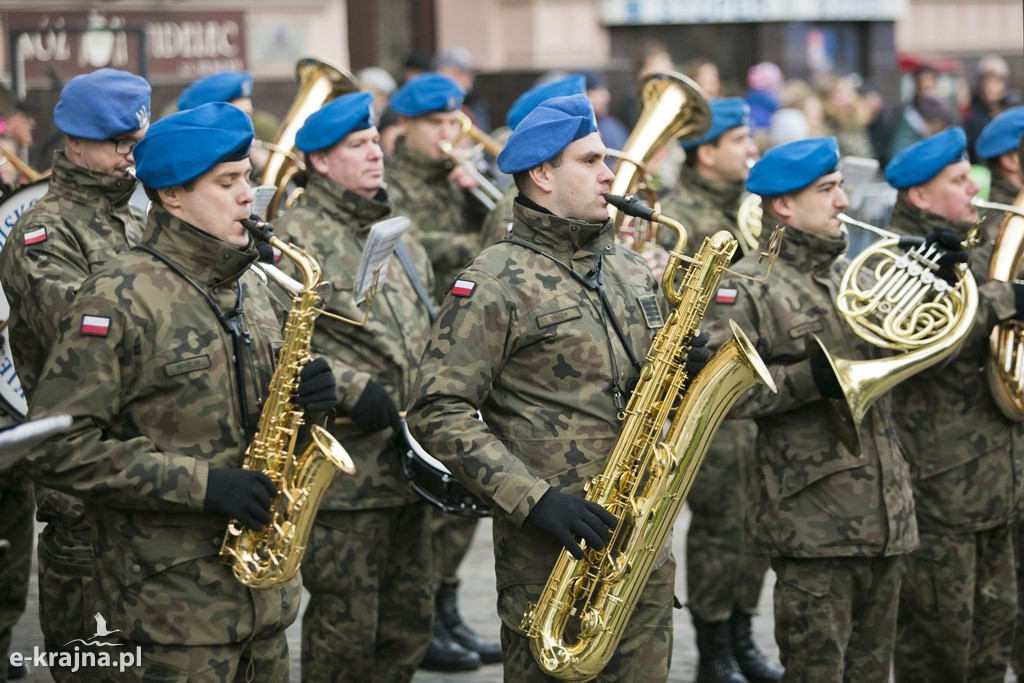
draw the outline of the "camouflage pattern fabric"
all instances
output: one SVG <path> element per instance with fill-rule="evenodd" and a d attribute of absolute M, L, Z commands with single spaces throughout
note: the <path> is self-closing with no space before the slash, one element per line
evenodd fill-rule
<path fill-rule="evenodd" d="M 440 510 L 432 509 L 430 513 L 431 520 L 429 526 L 433 540 L 435 563 L 438 573 L 438 581 L 458 582 L 458 569 L 470 547 L 479 522 L 477 518 L 466 517 L 446 513 Z"/>
<path fill-rule="evenodd" d="M 31 481 L 19 465 L 0 475 L 0 538 L 8 542 L 10 547 L 0 552 L 0 580 L 4 589 L 0 592 L 0 652 L 6 659 L 0 663 L 0 681 L 5 681 L 7 674 L 6 658 L 10 649 L 13 629 L 26 610 L 31 564 L 31 552 L 33 536 L 33 513 L 34 507 Z"/>
<path fill-rule="evenodd" d="M 737 209 L 745 194 L 742 182 L 715 181 L 705 178 L 684 163 L 681 167 L 678 185 L 661 199 L 662 214 L 678 221 L 686 228 L 688 236 L 687 251 L 693 251 L 708 237 L 721 230 L 727 230 L 739 239 L 737 227 Z M 669 231 L 662 231 L 659 235 L 659 243 L 668 250 L 674 246 L 674 234 Z M 745 246 L 741 239 L 738 254 L 742 254 Z"/>
<path fill-rule="evenodd" d="M 158 683 L 280 683 L 289 681 L 289 649 L 285 633 L 281 632 L 264 637 L 251 639 L 241 644 L 199 647 L 147 644 L 141 646 L 142 665 L 111 674 L 100 669 L 95 672 L 113 683 L 135 683 L 139 681 Z"/>
<path fill-rule="evenodd" d="M 639 598 L 624 635 L 615 654 L 597 677 L 592 680 L 598 683 L 654 683 L 667 680 L 672 653 L 673 635 L 672 609 L 674 593 L 675 560 L 671 558 L 652 573 Z M 509 620 L 522 616 L 528 602 L 535 602 L 543 587 L 542 585 L 516 586 L 500 592 L 498 601 L 499 613 L 504 615 L 501 631 L 501 642 L 503 654 L 504 680 L 508 683 L 526 683 L 556 681 L 541 670 L 532 654 L 529 639 L 519 632 L 508 627 Z"/>
<path fill-rule="evenodd" d="M 727 420 L 719 428 L 687 498 L 692 515 L 686 541 L 686 566 L 688 606 L 699 618 L 712 622 L 728 620 L 736 607 L 747 614 L 755 613 L 768 560 L 748 551 L 744 530 L 744 514 L 746 506 L 745 484 L 749 468 L 753 465 L 756 424 L 751 420 Z M 685 164 L 681 166 L 678 186 L 662 199 L 662 213 L 684 224 L 688 237 L 687 251 L 694 252 L 707 237 L 726 229 L 737 238 L 736 217 L 738 205 L 744 195 L 742 182 L 710 181 Z M 674 244 L 662 245 L 671 249 Z"/>
<path fill-rule="evenodd" d="M 1017 588 L 1013 546 L 1015 525 L 1002 525 L 988 530 L 958 534 L 921 532 L 921 547 L 904 559 L 903 585 L 900 598 L 895 664 L 896 682 L 1003 682 L 1009 661 L 1017 606 Z"/>
<path fill-rule="evenodd" d="M 582 498 L 586 479 L 601 472 L 621 428 L 614 388 L 627 386 L 635 371 L 605 316 L 596 291 L 584 287 L 553 260 L 515 243 L 503 242 L 487 248 L 459 278 L 463 283 L 444 301 L 422 361 L 408 420 L 416 438 L 469 488 L 492 506 L 497 590 L 545 583 L 562 545 L 550 534 L 523 522 L 535 503 L 550 487 Z M 584 276 L 603 262 L 603 288 L 616 317 L 638 356 L 646 352 L 662 319 L 663 298 L 653 277 L 638 254 L 616 249 L 611 221 L 599 224 L 563 219 L 524 204 L 522 198 L 516 203 L 512 238 L 538 247 Z M 506 610 L 500 615 L 505 626 L 518 632 L 522 615 Z M 667 543 L 658 562 L 669 558 Z M 486 423 L 475 419 L 479 408 Z"/>
<path fill-rule="evenodd" d="M 324 316 L 318 317 L 313 336 L 313 354 L 327 359 L 334 371 L 339 393 L 338 415 L 351 411 L 371 378 L 383 386 L 401 410 L 409 401 L 416 370 L 430 331 L 430 317 L 399 260 L 392 256 L 383 290 L 376 295 L 367 324 L 361 328 Z M 330 287 L 324 287 L 324 310 L 360 321 L 364 314 L 353 303 L 356 272 L 371 225 L 392 215 L 388 195 L 382 192 L 373 200 L 345 190 L 321 174 L 312 173 L 301 202 L 275 222 L 279 234 L 287 241 L 299 245 L 317 260 Z M 365 435 L 352 423 L 337 422 L 328 428 L 355 459 L 358 475 L 335 477 L 320 510 L 374 509 L 411 503 L 419 499 L 406 484 L 400 465 L 401 453 L 390 428 Z M 428 292 L 434 287 L 430 263 L 425 251 L 408 233 L 402 239 Z M 281 259 L 278 267 L 296 277 L 297 271 L 288 259 Z"/>
<path fill-rule="evenodd" d="M 428 648 L 433 627 L 434 603 L 432 554 L 425 502 L 376 510 L 320 511 L 302 564 L 303 584 L 312 593 L 302 621 L 302 681 L 376 681 L 394 683 L 410 680 Z"/>
<path fill-rule="evenodd" d="M 903 670 L 913 672 L 910 679 L 935 664 L 924 648 L 910 650 L 940 631 L 946 635 L 940 645 L 952 656 L 970 652 L 964 666 L 934 669 L 949 680 L 961 680 L 958 673 L 1007 666 L 1014 618 L 1005 619 L 1005 611 L 1015 612 L 1016 594 L 1012 542 L 986 543 L 985 537 L 1008 535 L 1020 513 L 1024 483 L 1024 423 L 1010 421 L 1002 415 L 991 396 L 984 371 L 988 358 L 990 329 L 999 321 L 1013 316 L 1015 309 L 1011 286 L 987 279 L 987 262 L 974 255 L 970 263 L 979 291 L 979 310 L 975 324 L 955 357 L 936 372 L 926 372 L 906 380 L 893 390 L 896 418 L 911 467 L 919 527 L 929 536 L 952 536 L 939 542 L 934 540 L 909 562 L 905 582 L 911 588 L 901 599 L 897 649 Z M 969 226 L 918 210 L 900 198 L 894 210 L 891 229 L 901 234 L 924 235 L 939 225 L 947 225 L 964 234 Z M 957 593 L 955 611 L 930 588 L 955 579 L 967 594 Z M 934 561 L 936 547 L 960 545 L 960 552 L 946 552 L 950 565 Z M 1005 642 L 1006 648 L 987 649 L 979 644 Z M 1012 605 L 999 605 L 1008 595 Z"/>
<path fill-rule="evenodd" d="M 900 582 L 900 566 L 906 557 L 850 558 L 827 558 L 815 559 L 776 557 L 770 561 L 777 578 L 774 600 L 775 634 L 785 672 L 784 680 L 824 683 L 884 682 L 889 680 Z"/>
<path fill-rule="evenodd" d="M 250 342 L 240 347 L 243 378 L 237 377 L 232 340 L 200 292 L 153 255 L 137 249 L 117 256 L 85 283 L 65 317 L 30 406 L 30 417 L 68 411 L 75 419 L 70 433 L 49 439 L 25 460 L 30 474 L 45 485 L 83 498 L 94 538 L 95 578 L 91 598 L 123 644 L 186 645 L 197 648 L 239 644 L 276 635 L 294 621 L 299 603 L 299 576 L 280 590 L 250 590 L 239 583 L 218 556 L 228 519 L 202 512 L 210 467 L 240 467 L 249 438 L 244 425 L 255 426 L 262 398 L 273 371 L 275 350 L 282 342 L 283 311 L 276 311 L 268 283 L 248 267 L 258 258 L 255 249 L 238 250 L 153 207 L 141 242 L 178 266 L 226 313 L 233 313 Z M 243 390 L 249 414 L 243 416 Z"/>
<path fill-rule="evenodd" d="M 483 216 L 477 207 L 478 203 L 463 190 L 448 180 L 452 166 L 447 160 L 435 160 L 407 146 L 402 136 L 396 142 L 395 151 L 385 170 L 388 193 L 398 214 L 408 216 L 417 227 L 412 234 L 421 242 L 431 259 L 435 277 L 434 295 L 437 300 L 443 299 L 455 277 L 479 254 L 483 246 L 480 228 Z"/>
<path fill-rule="evenodd" d="M 779 391 L 775 395 L 761 385 L 742 395 L 729 416 L 756 418 L 758 427 L 754 481 L 748 525 L 754 547 L 772 557 L 866 557 L 896 555 L 911 551 L 918 542 L 908 467 L 897 440 L 886 395 L 869 410 L 860 429 L 861 453 L 850 453 L 824 425 L 828 425 L 827 403 L 815 386 L 804 346 L 815 333 L 834 357 L 869 358 L 874 349 L 853 334 L 834 306 L 838 285 L 847 262 L 839 257 L 846 247 L 845 239 L 820 237 L 790 228 L 783 237 L 781 253 L 767 282 L 758 283 L 726 275 L 714 306 L 710 306 L 705 326 L 715 346 L 727 340 L 729 318 L 743 329 L 767 366 Z M 742 274 L 760 275 L 764 268 L 752 257 L 746 257 L 733 267 Z"/>
<path fill-rule="evenodd" d="M 494 208 L 489 211 L 484 220 L 481 231 L 483 246 L 490 246 L 507 237 L 514 221 L 514 201 L 518 193 L 518 189 L 513 183 L 505 192 Z"/>
<path fill-rule="evenodd" d="M 64 315 L 87 276 L 117 254 L 139 241 L 145 216 L 127 204 L 137 184 L 133 179 L 92 172 L 69 161 L 61 150 L 54 155 L 47 193 L 20 217 L 0 253 L 0 278 L 11 309 L 9 324 L 11 350 L 26 397 L 30 398 Z M 69 587 L 88 584 L 91 571 L 91 538 L 80 500 L 43 487 L 36 487 L 37 519 L 60 528 L 40 536 L 39 602 L 41 612 L 52 616 L 41 624 L 48 651 L 55 651 L 70 639 L 64 637 L 68 628 L 75 628 L 92 615 L 80 602 L 69 599 L 78 592 Z M 29 541 L 11 548 L 11 555 L 30 555 L 33 526 L 30 514 L 24 531 L 14 534 Z M 5 589 L 27 587 L 27 582 L 4 581 Z M 61 561 L 51 561 L 45 574 L 42 570 L 44 554 Z M 43 544 L 59 538 L 65 545 L 43 548 Z M 64 674 L 54 667 L 54 675 L 59 681 Z"/>
<path fill-rule="evenodd" d="M 426 651 L 432 631 L 434 578 L 427 508 L 405 482 L 400 463 L 401 454 L 392 428 L 363 435 L 354 424 L 337 422 L 329 428 L 355 460 L 358 470 L 356 476 L 336 476 L 320 508 L 302 567 L 303 579 L 312 597 L 303 618 L 303 680 L 408 681 Z M 367 325 L 361 328 L 321 315 L 313 335 L 314 354 L 326 358 L 334 370 L 339 390 L 338 413 L 350 412 L 370 379 L 383 385 L 400 408 L 408 402 L 417 365 L 430 331 L 430 317 L 399 260 L 392 256 L 384 288 L 376 295 Z M 363 318 L 353 301 L 355 275 L 370 228 L 393 212 L 384 190 L 372 200 L 350 192 L 319 173 L 312 173 L 301 203 L 276 222 L 286 240 L 302 246 L 317 260 L 331 285 L 325 296 L 324 310 L 353 319 Z M 423 247 L 407 234 L 402 239 L 428 292 L 433 286 L 431 266 Z M 294 272 L 294 265 L 282 263 L 284 270 Z"/>
<path fill-rule="evenodd" d="M 93 616 L 98 611 L 92 598 L 93 550 L 91 535 L 86 527 L 86 540 L 80 539 L 77 529 L 70 530 L 58 524 L 50 523 L 40 532 L 38 544 L 39 622 L 43 632 L 46 652 L 61 652 L 68 643 L 87 636 L 93 632 L 95 624 Z M 64 666 L 49 666 L 49 674 L 59 683 L 81 681 L 82 674 Z"/>

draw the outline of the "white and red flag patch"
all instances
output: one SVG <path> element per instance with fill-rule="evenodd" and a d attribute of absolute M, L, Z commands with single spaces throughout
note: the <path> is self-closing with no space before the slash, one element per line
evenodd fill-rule
<path fill-rule="evenodd" d="M 85 315 L 82 320 L 81 333 L 85 335 L 106 337 L 109 330 L 110 318 L 108 317 Z"/>
<path fill-rule="evenodd" d="M 476 282 L 459 279 L 455 281 L 451 291 L 453 296 L 467 297 L 471 296 L 476 286 Z"/>
<path fill-rule="evenodd" d="M 44 242 L 47 238 L 47 234 L 45 226 L 25 233 L 23 237 L 26 246 Z"/>
<path fill-rule="evenodd" d="M 715 303 L 722 304 L 734 304 L 737 297 L 737 289 L 733 288 L 723 288 L 718 288 L 715 299 Z"/>

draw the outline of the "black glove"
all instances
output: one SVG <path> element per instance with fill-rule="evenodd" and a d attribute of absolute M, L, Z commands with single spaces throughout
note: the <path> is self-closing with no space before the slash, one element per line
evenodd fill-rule
<path fill-rule="evenodd" d="M 599 504 L 571 495 L 563 494 L 550 488 L 534 506 L 526 518 L 527 522 L 554 535 L 575 559 L 580 560 L 585 556 L 582 549 L 574 536 L 579 536 L 586 542 L 589 548 L 599 550 L 604 548 L 610 539 L 610 529 L 614 529 L 617 524 L 617 519 Z"/>
<path fill-rule="evenodd" d="M 275 264 L 275 257 L 274 248 L 269 243 L 258 240 L 254 240 L 254 244 L 259 256 L 258 260 L 260 263 L 271 264 Z"/>
<path fill-rule="evenodd" d="M 330 367 L 325 359 L 317 357 L 301 368 L 295 401 L 305 412 L 325 412 L 334 407 L 337 402 L 336 383 Z"/>
<path fill-rule="evenodd" d="M 250 529 L 258 531 L 272 519 L 269 512 L 272 499 L 277 493 L 277 488 L 267 475 L 260 471 L 228 468 L 210 468 L 208 476 L 207 491 L 204 501 L 204 511 L 236 519 Z"/>
<path fill-rule="evenodd" d="M 349 415 L 353 423 L 365 434 L 393 427 L 397 430 L 401 429 L 399 412 L 394 402 L 383 386 L 373 380 L 369 380 L 367 384 Z"/>
<path fill-rule="evenodd" d="M 838 379 L 824 352 L 809 354 L 809 361 L 815 385 L 823 397 L 830 399 L 845 400 L 845 396 Z"/>
<path fill-rule="evenodd" d="M 958 270 L 955 266 L 960 263 L 966 263 L 969 258 L 969 252 L 962 247 L 961 238 L 953 229 L 943 226 L 939 226 L 925 236 L 927 246 L 935 245 L 945 252 L 938 260 L 939 269 L 935 274 L 951 285 L 955 284 L 958 279 Z"/>
<path fill-rule="evenodd" d="M 692 341 L 687 356 L 685 365 L 688 381 L 695 377 L 704 367 L 712 355 L 707 346 L 709 340 L 709 336 L 707 332 L 697 335 Z"/>

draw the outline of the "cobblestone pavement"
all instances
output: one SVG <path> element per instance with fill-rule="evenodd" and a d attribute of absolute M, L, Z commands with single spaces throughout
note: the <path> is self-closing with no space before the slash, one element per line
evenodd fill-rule
<path fill-rule="evenodd" d="M 466 621 L 480 633 L 494 641 L 498 640 L 498 622 L 495 611 L 495 599 L 491 528 L 489 519 L 480 524 L 470 552 L 462 566 L 460 596 L 461 610 Z M 696 655 L 693 630 L 688 612 L 683 608 L 675 613 L 673 658 L 669 680 L 675 683 L 690 683 L 695 679 Z M 13 649 L 30 656 L 34 646 L 42 647 L 42 638 L 38 624 L 35 570 L 33 566 L 28 609 L 14 633 Z M 772 660 L 778 662 L 778 652 L 774 641 L 771 598 L 774 575 L 769 571 L 761 597 L 760 612 L 753 621 L 755 641 Z M 458 674 L 446 674 L 421 671 L 414 676 L 414 683 L 499 683 L 502 679 L 501 665 L 487 665 L 477 671 Z M 287 631 L 292 655 L 292 681 L 301 681 L 299 660 L 301 618 Z M 685 529 L 688 523 L 688 513 L 685 509 L 674 531 L 673 547 L 680 567 L 684 567 L 683 556 Z M 52 681 L 47 671 L 35 669 L 22 681 Z M 685 603 L 685 580 L 681 570 L 676 582 L 679 599 Z M 1005 681 L 1012 683 L 1018 679 L 1009 673 Z"/>

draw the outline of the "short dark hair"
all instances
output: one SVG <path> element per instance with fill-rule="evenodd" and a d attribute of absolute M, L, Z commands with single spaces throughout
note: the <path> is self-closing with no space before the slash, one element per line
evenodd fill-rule
<path fill-rule="evenodd" d="M 695 169 L 697 161 L 697 150 L 702 146 L 706 144 L 716 146 L 716 148 L 719 144 L 721 136 L 719 136 L 712 140 L 705 142 L 700 145 L 686 149 L 684 160 L 684 165 L 691 169 Z"/>
<path fill-rule="evenodd" d="M 163 206 L 156 188 L 152 188 L 147 186 L 142 186 L 147 197 L 156 205 Z M 195 188 L 198 178 L 195 178 L 179 185 L 186 191 L 191 192 Z M 167 188 L 159 188 L 162 189 L 169 189 Z"/>
<path fill-rule="evenodd" d="M 527 169 L 513 174 L 513 181 L 519 192 L 523 193 L 526 187 L 528 187 L 529 169 Z M 564 150 L 553 157 L 542 163 L 547 163 L 556 168 L 561 166 L 563 159 Z"/>

